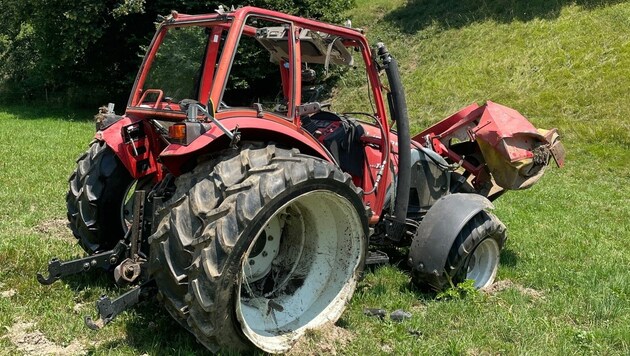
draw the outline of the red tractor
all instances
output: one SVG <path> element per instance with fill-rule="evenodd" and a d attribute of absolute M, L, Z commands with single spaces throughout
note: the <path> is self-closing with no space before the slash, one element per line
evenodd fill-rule
<path fill-rule="evenodd" d="M 209 349 L 287 351 L 306 331 L 337 320 L 352 296 L 365 264 L 388 263 L 387 250 L 409 247 L 408 263 L 413 282 L 419 287 L 439 290 L 470 278 L 478 289 L 493 283 L 506 234 L 505 226 L 490 212 L 492 201 L 506 191 L 528 188 L 538 180 L 551 160 L 562 166 L 565 153 L 555 130 L 538 130 L 518 112 L 491 102 L 481 106 L 473 104 L 411 138 L 406 103 L 397 62 L 382 43 L 370 47 L 362 31 L 251 7 L 228 11 L 222 7 L 213 14 L 186 15 L 173 12 L 162 20 L 142 64 L 123 116 L 114 114 L 112 105 L 98 115 L 96 137 L 70 177 L 67 205 L 71 228 L 88 257 L 70 261 L 51 260 L 47 277 L 37 275 L 40 282 L 47 285 L 64 276 L 99 268 L 112 272 L 118 283 L 131 285 L 129 291 L 113 300 L 103 296 L 97 303 L 99 320 L 86 319 L 87 326 L 97 329 L 142 298 L 155 293 L 169 313 Z M 344 85 L 357 72 L 363 78 L 349 95 L 365 94 L 366 105 L 344 98 L 345 93 L 328 84 Z"/>

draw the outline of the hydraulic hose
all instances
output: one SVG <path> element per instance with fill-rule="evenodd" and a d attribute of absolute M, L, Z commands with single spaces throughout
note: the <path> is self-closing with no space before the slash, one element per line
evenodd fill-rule
<path fill-rule="evenodd" d="M 398 139 L 398 170 L 394 208 L 392 219 L 393 224 L 391 224 L 388 233 L 389 238 L 398 241 L 403 237 L 410 195 L 411 173 L 411 147 L 410 130 L 408 117 L 406 100 L 397 62 L 391 55 L 383 43 L 377 43 L 377 53 L 380 58 L 390 86 L 389 100 L 388 100 L 392 117 L 396 124 Z"/>

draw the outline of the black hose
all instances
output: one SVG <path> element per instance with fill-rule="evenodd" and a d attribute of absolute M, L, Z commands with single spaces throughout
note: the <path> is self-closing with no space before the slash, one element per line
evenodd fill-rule
<path fill-rule="evenodd" d="M 398 139 L 398 171 L 394 209 L 392 231 L 388 234 L 391 239 L 400 240 L 403 236 L 410 194 L 411 176 L 411 147 L 410 130 L 405 96 L 398 65 L 396 59 L 392 57 L 383 43 L 377 43 L 377 49 L 387 76 L 390 87 L 391 100 L 388 100 L 390 104 L 390 111 L 396 124 Z"/>

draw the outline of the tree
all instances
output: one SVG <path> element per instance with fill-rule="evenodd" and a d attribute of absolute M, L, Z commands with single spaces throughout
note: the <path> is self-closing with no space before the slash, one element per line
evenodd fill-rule
<path fill-rule="evenodd" d="M 43 100 L 75 105 L 94 106 L 110 101 L 124 104 L 144 54 L 140 47 L 148 43 L 155 29 L 154 22 L 159 14 L 168 14 L 172 8 L 184 13 L 210 13 L 219 6 L 215 1 L 162 0 L 149 1 L 141 0 L 2 0 L 3 20 L 0 24 L 0 100 Z M 241 5 L 251 5 L 283 11 L 301 16 L 320 19 L 333 22 L 340 22 L 342 13 L 353 5 L 353 0 L 327 0 L 323 1 L 307 0 L 290 1 L 286 0 L 252 0 L 240 2 Z"/>

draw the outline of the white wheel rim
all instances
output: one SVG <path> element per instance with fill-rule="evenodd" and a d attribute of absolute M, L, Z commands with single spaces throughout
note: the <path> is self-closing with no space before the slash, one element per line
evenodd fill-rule
<path fill-rule="evenodd" d="M 273 215 L 258 233 L 244 257 L 237 290 L 236 312 L 244 334 L 254 345 L 266 352 L 285 352 L 306 331 L 337 320 L 341 315 L 356 286 L 356 272 L 366 248 L 362 221 L 356 209 L 346 198 L 327 190 L 316 190 L 299 196 L 288 202 Z M 273 239 L 263 244 L 258 239 L 272 233 Z M 267 251 L 266 257 L 262 258 L 262 251 Z"/>
<path fill-rule="evenodd" d="M 493 283 L 497 273 L 500 249 L 498 243 L 493 238 L 486 238 L 480 243 L 476 247 L 469 259 L 466 278 L 469 279 L 474 280 L 474 288 L 483 288 Z"/>
<path fill-rule="evenodd" d="M 243 270 L 245 277 L 248 282 L 255 282 L 267 275 L 272 268 L 272 263 L 279 253 L 280 243 L 282 232 L 282 228 L 286 221 L 286 211 L 276 214 L 261 232 L 252 248 L 249 252 L 246 265 Z"/>

